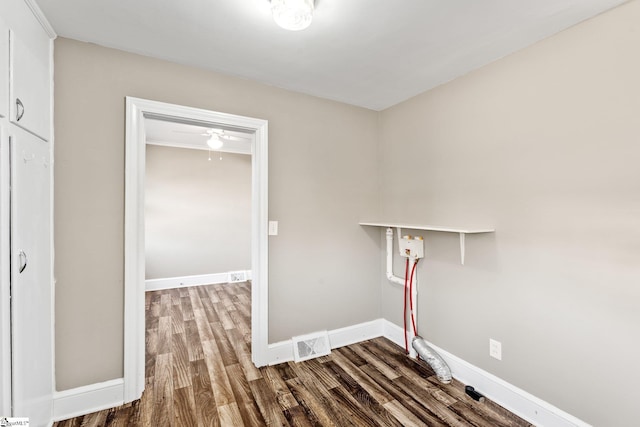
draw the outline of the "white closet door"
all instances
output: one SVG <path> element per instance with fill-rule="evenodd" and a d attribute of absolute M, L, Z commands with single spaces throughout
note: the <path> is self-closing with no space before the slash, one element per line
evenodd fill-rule
<path fill-rule="evenodd" d="M 11 306 L 12 350 L 12 387 L 13 415 L 17 417 L 29 417 L 31 426 L 45 425 L 51 420 L 53 387 L 52 346 L 53 325 L 52 315 L 51 224 L 50 204 L 51 186 L 49 144 L 20 129 L 15 129 L 10 141 L 11 157 Z"/>

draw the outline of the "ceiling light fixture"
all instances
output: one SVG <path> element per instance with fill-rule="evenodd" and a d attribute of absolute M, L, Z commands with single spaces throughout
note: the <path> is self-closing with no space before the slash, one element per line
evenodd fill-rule
<path fill-rule="evenodd" d="M 271 8 L 274 21 L 282 28 L 293 31 L 298 31 L 307 28 L 312 22 L 314 6 L 314 0 L 271 0 Z"/>
<path fill-rule="evenodd" d="M 219 137 L 217 134 L 212 134 L 210 138 L 207 140 L 207 144 L 211 149 L 215 150 L 219 150 L 223 146 L 223 142 Z"/>

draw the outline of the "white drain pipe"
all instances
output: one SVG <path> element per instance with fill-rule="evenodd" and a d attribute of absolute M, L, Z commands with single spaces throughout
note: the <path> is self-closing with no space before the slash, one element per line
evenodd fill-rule
<path fill-rule="evenodd" d="M 387 279 L 393 283 L 401 285 L 404 287 L 405 279 L 394 275 L 393 272 L 393 230 L 390 226 L 386 231 L 386 241 L 387 245 L 386 249 L 387 259 L 387 266 L 386 271 Z"/>

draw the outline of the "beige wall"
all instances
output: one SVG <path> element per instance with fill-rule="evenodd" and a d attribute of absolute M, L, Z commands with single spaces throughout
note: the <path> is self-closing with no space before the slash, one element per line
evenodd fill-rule
<path fill-rule="evenodd" d="M 269 218 L 280 221 L 279 236 L 270 237 L 269 340 L 274 342 L 316 330 L 338 328 L 378 318 L 381 310 L 378 274 L 379 239 L 356 224 L 375 208 L 377 185 L 377 113 L 252 82 L 59 37 L 55 45 L 55 157 L 56 384 L 59 391 L 123 376 L 123 238 L 125 95 L 269 120 Z"/>
<path fill-rule="evenodd" d="M 251 155 L 224 153 L 221 161 L 217 152 L 210 162 L 208 153 L 202 150 L 146 145 L 145 210 L 145 229 L 146 279 L 157 279 L 234 271 L 251 269 Z"/>
<path fill-rule="evenodd" d="M 459 265 L 458 236 L 441 233 L 426 234 L 428 260 L 420 268 L 420 328 L 428 339 L 448 351 L 596 426 L 637 426 L 637 401 L 640 395 L 634 384 L 639 383 L 640 328 L 640 85 L 640 2 L 636 0 L 429 92 L 387 110 L 381 114 L 381 184 L 384 216 L 395 220 L 453 226 L 495 226 L 496 234 L 468 237 L 466 266 Z M 383 301 L 398 301 L 384 306 L 383 316 L 400 324 L 400 291 L 383 283 Z M 488 356 L 489 337 L 502 341 L 503 361 Z"/>
<path fill-rule="evenodd" d="M 442 233 L 426 234 L 428 260 L 420 267 L 420 332 L 437 345 L 592 424 L 632 426 L 640 370 L 634 368 L 640 348 L 637 336 L 640 320 L 639 301 L 640 205 L 640 56 L 640 4 L 637 0 L 381 113 L 377 113 L 186 67 L 64 39 L 56 41 L 56 349 L 57 389 L 65 389 L 122 376 L 122 257 L 124 145 L 124 96 L 128 95 L 268 119 L 270 148 L 270 218 L 280 220 L 280 236 L 270 239 L 270 342 L 285 339 L 297 333 L 349 325 L 382 316 L 399 323 L 401 295 L 383 279 L 381 296 L 378 287 L 382 265 L 379 232 L 365 231 L 354 224 L 376 211 L 376 194 L 379 188 L 382 216 L 387 219 L 455 226 L 495 226 L 496 234 L 468 237 L 466 266 L 459 265 L 458 237 Z M 488 357 L 488 338 L 503 342 L 502 362 Z"/>

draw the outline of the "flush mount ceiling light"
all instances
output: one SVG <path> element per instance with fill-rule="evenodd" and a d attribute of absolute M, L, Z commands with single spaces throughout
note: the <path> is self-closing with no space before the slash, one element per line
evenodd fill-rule
<path fill-rule="evenodd" d="M 274 21 L 281 27 L 288 30 L 295 31 L 302 30 L 308 27 L 312 22 L 314 6 L 314 0 L 271 0 L 271 7 Z"/>
<path fill-rule="evenodd" d="M 220 138 L 218 134 L 212 134 L 210 138 L 207 140 L 207 144 L 211 149 L 215 150 L 219 150 L 223 146 L 223 142 Z"/>

